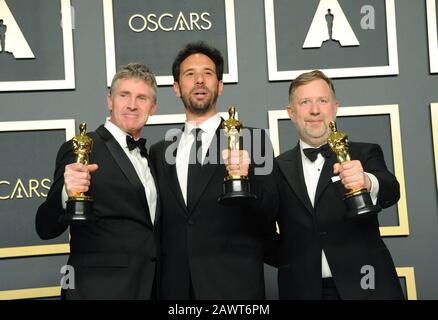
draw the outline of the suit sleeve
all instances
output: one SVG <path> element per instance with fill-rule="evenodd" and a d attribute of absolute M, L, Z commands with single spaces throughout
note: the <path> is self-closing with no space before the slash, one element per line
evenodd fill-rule
<path fill-rule="evenodd" d="M 265 262 L 273 266 L 278 264 L 277 260 L 278 236 L 276 232 L 276 219 L 279 203 L 279 194 L 277 190 L 277 186 L 275 176 L 276 172 L 273 154 L 273 149 L 269 138 L 266 134 L 265 130 L 257 129 L 262 134 L 253 133 L 253 141 L 251 163 L 249 175 L 252 191 L 256 196 L 257 200 L 252 205 L 251 209 L 259 218 L 262 233 L 264 249 L 264 258 Z"/>
<path fill-rule="evenodd" d="M 56 164 L 56 169 L 55 169 L 53 182 L 46 199 L 44 203 L 41 204 L 37 211 L 35 223 L 36 225 L 36 230 L 41 239 L 45 240 L 55 238 L 62 234 L 67 229 L 67 225 L 62 224 L 58 222 L 59 216 L 65 212 L 62 206 L 62 191 L 64 184 L 64 171 L 66 165 L 75 162 L 75 158 L 71 146 L 71 140 L 62 145 L 57 155 Z"/>
<path fill-rule="evenodd" d="M 379 182 L 378 203 L 382 208 L 386 208 L 396 204 L 400 197 L 400 187 L 399 183 L 396 178 L 387 168 L 382 150 L 380 146 L 376 144 L 371 144 L 368 152 L 363 155 L 362 156 L 364 160 L 362 164 L 364 171 L 373 174 L 377 178 Z"/>
<path fill-rule="evenodd" d="M 266 219 L 266 223 L 272 223 L 276 216 L 278 209 L 278 205 L 279 199 L 274 174 L 274 164 L 273 149 L 269 138 L 266 134 L 265 130 L 259 129 L 255 129 L 252 133 L 252 149 L 251 166 L 249 172 L 249 178 L 251 183 L 251 187 L 257 198 L 252 209 L 261 214 Z"/>
<path fill-rule="evenodd" d="M 158 143 L 157 143 L 153 145 L 149 148 L 149 165 L 153 168 L 154 172 L 157 172 L 157 165 L 156 165 L 158 154 Z"/>
<path fill-rule="evenodd" d="M 277 222 L 278 218 L 277 214 L 280 206 L 279 189 L 278 181 L 280 181 L 280 172 L 277 164 L 275 160 L 274 162 L 273 171 L 271 176 L 273 180 L 269 187 L 272 191 L 276 193 L 275 206 L 274 211 L 272 214 L 272 220 L 268 222 L 266 230 L 265 244 L 264 253 L 264 262 L 274 267 L 278 267 L 280 265 L 279 258 L 279 249 L 281 240 L 280 235 L 277 231 Z"/>

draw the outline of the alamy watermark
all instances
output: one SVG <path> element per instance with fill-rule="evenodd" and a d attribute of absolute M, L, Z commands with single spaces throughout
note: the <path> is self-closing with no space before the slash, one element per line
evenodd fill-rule
<path fill-rule="evenodd" d="M 268 130 L 256 128 L 252 129 L 243 128 L 240 132 L 241 138 L 241 149 L 246 150 L 250 157 L 250 164 L 254 170 L 254 175 L 269 175 L 273 169 L 273 161 L 274 157 L 273 150 L 268 134 Z M 203 162 L 203 165 L 210 164 L 225 164 L 224 160 L 222 156 L 222 151 L 227 149 L 227 143 L 228 139 L 221 128 L 219 139 L 215 134 L 206 153 L 204 160 L 202 161 L 201 149 L 196 156 L 199 162 Z M 176 164 L 177 150 L 183 133 L 182 129 L 174 128 L 167 131 L 165 135 L 165 141 L 171 142 L 167 147 L 165 151 L 165 159 L 166 163 L 172 165 Z M 202 141 L 200 133 L 196 138 L 198 141 Z M 195 156 L 190 157 L 192 164 L 194 163 Z"/>
<path fill-rule="evenodd" d="M 75 271 L 73 266 L 69 265 L 63 265 L 60 270 L 60 273 L 63 275 L 60 282 L 61 288 L 65 290 L 70 289 L 75 289 Z"/>
<path fill-rule="evenodd" d="M 365 274 L 364 275 L 361 279 L 360 285 L 363 290 L 371 290 L 375 289 L 375 270 L 373 266 L 369 265 L 363 265 L 361 269 L 361 274 Z"/>

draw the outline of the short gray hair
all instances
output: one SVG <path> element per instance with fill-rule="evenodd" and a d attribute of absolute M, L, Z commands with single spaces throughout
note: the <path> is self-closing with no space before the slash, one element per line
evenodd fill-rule
<path fill-rule="evenodd" d="M 128 63 L 120 66 L 117 72 L 113 77 L 110 89 L 110 95 L 117 81 L 121 79 L 133 78 L 137 78 L 144 81 L 149 84 L 152 88 L 154 92 L 154 103 L 158 99 L 156 98 L 157 86 L 155 75 L 145 64 L 139 63 Z"/>

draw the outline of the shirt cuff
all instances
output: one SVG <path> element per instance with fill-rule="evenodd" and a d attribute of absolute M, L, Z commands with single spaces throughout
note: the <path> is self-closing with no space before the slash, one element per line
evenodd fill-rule
<path fill-rule="evenodd" d="M 379 188 L 379 184 L 378 180 L 373 174 L 365 172 L 365 174 L 369 177 L 371 181 L 371 185 L 370 194 L 373 204 L 375 205 L 377 204 Z"/>
<path fill-rule="evenodd" d="M 66 191 L 65 185 L 64 184 L 62 191 L 62 197 L 61 202 L 62 200 L 62 205 L 63 209 L 66 209 L 66 202 L 68 199 L 68 195 Z"/>

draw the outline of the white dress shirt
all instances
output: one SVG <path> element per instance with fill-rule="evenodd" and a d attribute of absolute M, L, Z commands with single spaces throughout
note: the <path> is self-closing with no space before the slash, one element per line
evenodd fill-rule
<path fill-rule="evenodd" d="M 325 162 L 325 158 L 319 153 L 316 160 L 313 162 L 308 159 L 304 154 L 303 149 L 308 148 L 314 148 L 300 139 L 300 148 L 303 168 L 303 172 L 309 198 L 313 207 L 314 207 L 315 196 L 318 183 L 321 172 Z M 370 192 L 373 203 L 376 204 L 377 202 L 377 196 L 379 188 L 379 184 L 377 178 L 372 174 L 365 172 L 371 180 L 371 188 Z M 322 277 L 325 278 L 332 277 L 332 275 L 324 250 L 322 250 L 322 259 L 321 263 L 322 267 Z"/>
<path fill-rule="evenodd" d="M 140 180 L 144 187 L 147 200 L 152 223 L 154 224 L 156 211 L 157 192 L 155 182 L 152 175 L 149 167 L 147 158 L 141 156 L 139 148 L 136 148 L 130 151 L 127 146 L 126 139 L 127 133 L 126 133 L 114 124 L 108 120 L 107 120 L 104 126 L 111 134 L 119 144 L 131 162 Z M 66 208 L 65 202 L 68 198 L 64 184 L 63 193 L 63 207 Z"/>
<path fill-rule="evenodd" d="M 190 156 L 190 151 L 195 138 L 193 131 L 196 128 L 193 124 L 186 121 L 184 130 L 180 139 L 178 146 L 176 160 L 176 167 L 179 184 L 186 204 L 187 206 L 187 184 L 188 168 Z M 202 153 L 202 162 L 204 162 L 209 146 L 215 135 L 217 129 L 221 122 L 221 118 L 219 114 L 215 114 L 215 115 L 204 121 L 197 127 L 201 129 Z"/>

